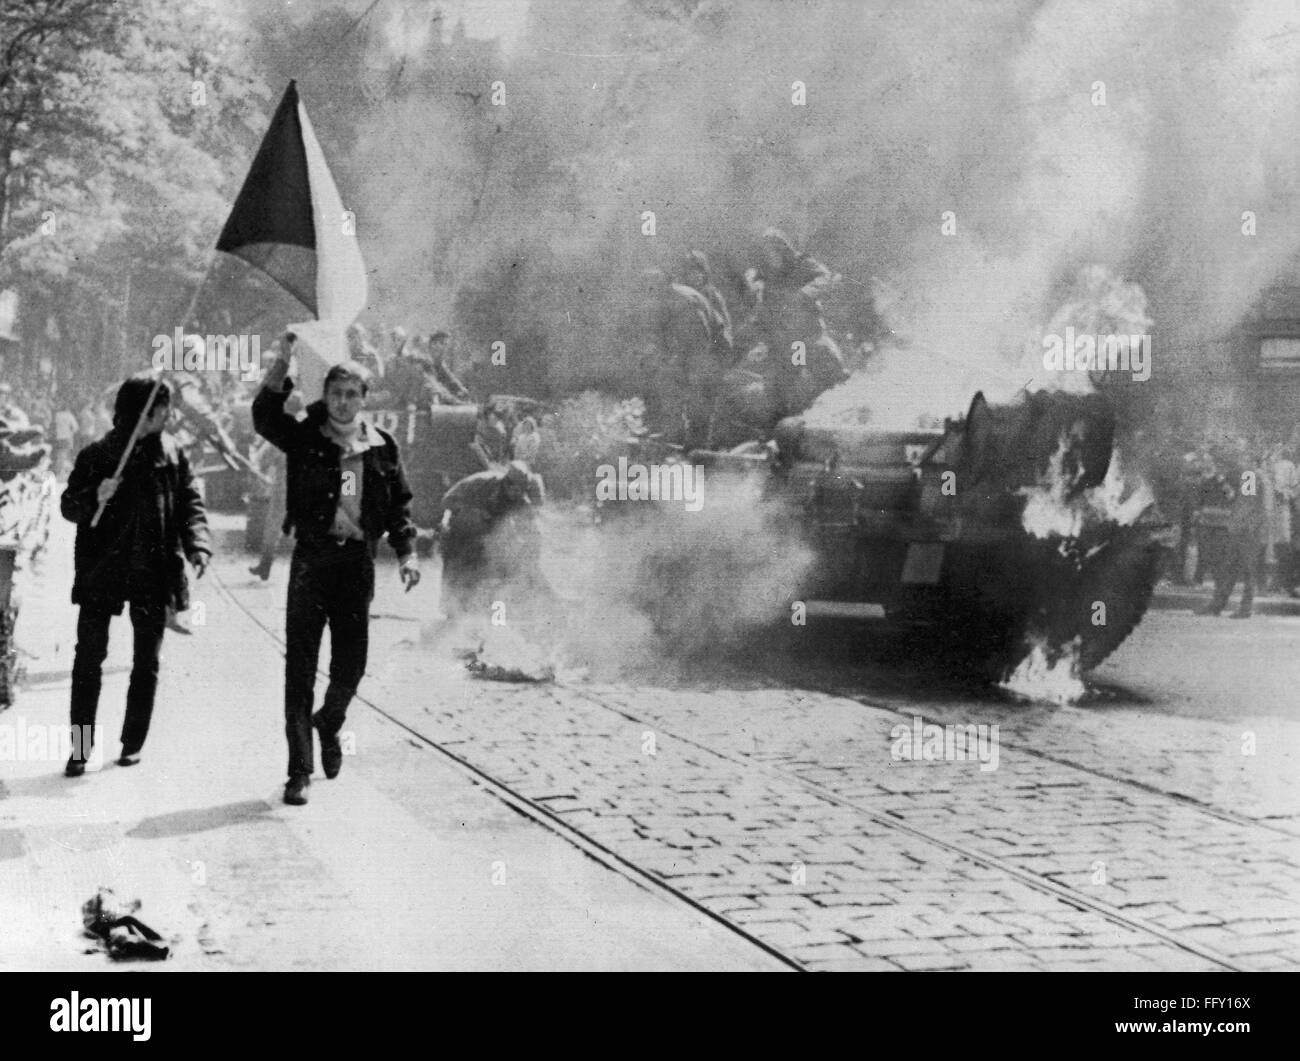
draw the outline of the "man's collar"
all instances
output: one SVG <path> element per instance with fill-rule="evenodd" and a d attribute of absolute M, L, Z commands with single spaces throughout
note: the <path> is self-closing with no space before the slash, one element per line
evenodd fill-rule
<path fill-rule="evenodd" d="M 327 416 L 320 426 L 321 433 L 331 441 L 339 445 L 348 453 L 359 453 L 371 448 L 376 448 L 384 445 L 384 440 L 375 426 L 367 420 L 362 419 L 356 436 L 345 446 L 342 441 L 331 429 L 329 420 Z"/>

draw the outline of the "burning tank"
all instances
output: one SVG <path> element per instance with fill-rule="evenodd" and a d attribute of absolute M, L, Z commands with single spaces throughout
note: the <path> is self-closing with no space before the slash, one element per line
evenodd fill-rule
<path fill-rule="evenodd" d="M 781 420 L 764 452 L 696 453 L 704 466 L 766 475 L 765 497 L 777 503 L 778 518 L 811 548 L 816 560 L 802 590 L 806 599 L 880 604 L 890 619 L 928 631 L 946 647 L 957 644 L 993 681 L 1005 681 L 1015 668 L 1028 662 L 1077 677 L 1106 659 L 1135 627 L 1146 610 L 1169 540 L 1151 494 L 1139 476 L 1126 477 L 1116 437 L 1115 417 L 1105 396 L 1039 391 L 1010 404 L 994 406 L 977 392 L 965 417 L 945 421 L 942 430 L 890 431 L 850 422 L 824 426 L 797 416 Z"/>

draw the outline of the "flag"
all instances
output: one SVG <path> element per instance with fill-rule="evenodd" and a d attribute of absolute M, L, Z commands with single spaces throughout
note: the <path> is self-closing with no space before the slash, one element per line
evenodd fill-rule
<path fill-rule="evenodd" d="M 326 367 L 347 357 L 345 332 L 367 301 L 366 273 L 358 242 L 307 114 L 291 80 L 264 137 L 216 246 L 261 270 L 306 306 L 316 319 L 288 326 L 298 337 L 298 383 L 309 401 L 319 397 Z"/>

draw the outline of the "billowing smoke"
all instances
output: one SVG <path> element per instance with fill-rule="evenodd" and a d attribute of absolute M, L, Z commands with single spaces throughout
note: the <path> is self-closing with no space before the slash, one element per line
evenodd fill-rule
<path fill-rule="evenodd" d="M 1296 263 L 1300 242 L 1300 17 L 1294 3 L 1145 0 L 1102 6 L 1091 0 L 1008 0 L 998 3 L 741 0 L 554 0 L 508 3 L 509 42 L 492 42 L 487 25 L 458 22 L 469 3 L 387 0 L 354 30 L 365 0 L 349 0 L 348 14 L 305 15 L 270 65 L 303 78 L 302 90 L 357 213 L 362 246 L 373 276 L 371 316 L 417 328 L 450 327 L 490 374 L 492 389 L 552 398 L 593 386 L 624 396 L 638 393 L 657 350 L 644 329 L 647 269 L 674 270 L 688 248 L 704 248 L 731 278 L 743 271 L 756 236 L 773 224 L 843 277 L 838 299 L 872 306 L 897 334 L 873 369 L 823 397 L 823 408 L 868 411 L 882 427 L 962 413 L 976 388 L 997 400 L 1034 381 L 1025 359 L 1088 268 L 1138 288 L 1155 337 L 1150 387 L 1185 407 L 1197 399 L 1197 383 L 1224 371 L 1224 339 L 1265 285 Z M 505 344 L 505 366 L 485 365 L 496 342 Z M 346 29 L 345 61 L 326 56 Z"/>
<path fill-rule="evenodd" d="M 578 670 L 600 679 L 641 671 L 665 677 L 673 666 L 736 647 L 789 620 L 812 563 L 812 554 L 789 528 L 780 509 L 763 502 L 759 480 L 697 472 L 698 507 L 678 501 L 615 500 L 604 507 L 607 526 L 576 528 L 567 516 L 555 521 L 542 512 L 542 525 L 548 542 L 544 566 L 535 568 L 520 560 L 525 551 L 505 524 L 487 538 L 482 603 L 447 627 L 432 623 L 426 632 L 430 639 L 457 652 L 476 649 L 474 661 L 489 676 L 538 678 Z"/>
<path fill-rule="evenodd" d="M 672 265 L 690 245 L 737 256 L 766 224 L 779 224 L 870 298 L 871 277 L 881 277 L 915 305 L 908 360 L 928 378 L 960 379 L 965 369 L 1014 377 L 1026 332 L 1050 317 L 1053 289 L 1085 263 L 1096 262 L 1141 284 L 1151 298 L 1167 374 L 1195 362 L 1297 250 L 1296 143 L 1300 34 L 1290 5 L 1148 2 L 1103 12 L 1086 0 L 990 5 L 955 11 L 951 4 L 777 3 L 585 4 L 560 1 L 530 6 L 526 31 L 513 52 L 472 71 L 478 82 L 452 86 L 405 54 L 408 82 L 428 86 L 380 104 L 356 143 L 366 165 L 363 202 L 386 204 L 368 249 L 400 312 L 457 312 L 480 345 L 499 338 L 520 351 L 519 372 L 562 389 L 584 379 L 636 376 L 619 325 L 642 296 L 637 280 L 645 267 Z M 419 262 L 439 246 L 454 271 L 437 291 Z M 490 105 L 491 81 L 504 85 L 505 105 Z M 793 82 L 806 85 L 806 106 L 791 104 Z M 655 236 L 641 234 L 644 211 L 655 212 Z M 1255 213 L 1255 235 L 1242 234 L 1244 211 Z M 429 8 L 400 8 L 408 26 Z M 970 391 L 963 379 L 951 398 L 964 401 Z M 375 47 L 396 48 L 388 34 Z"/>
<path fill-rule="evenodd" d="M 816 3 L 638 0 L 596 5 L 571 0 L 493 5 L 387 0 L 341 46 L 363 58 L 317 62 L 304 81 L 304 97 L 322 96 L 321 133 L 343 156 L 375 285 L 374 315 L 428 327 L 454 322 L 479 357 L 500 340 L 511 354 L 502 382 L 555 393 L 587 382 L 634 389 L 648 352 L 629 341 L 626 325 L 643 301 L 642 271 L 674 266 L 691 246 L 739 264 L 757 233 L 775 224 L 845 277 L 845 289 L 869 301 L 877 281 L 900 295 L 909 311 L 904 365 L 932 385 L 936 413 L 958 412 L 980 376 L 1010 384 L 1029 333 L 1051 318 L 1061 286 L 1091 262 L 1143 287 L 1158 336 L 1154 378 L 1168 385 L 1199 371 L 1263 285 L 1295 261 L 1300 241 L 1300 147 L 1294 134 L 1300 110 L 1300 18 L 1293 3 L 1143 0 L 1102 9 L 1088 0 L 1029 0 L 967 5 L 820 0 Z M 299 28 L 278 65 L 290 73 L 317 58 L 300 46 L 312 25 Z M 333 12 L 315 17 L 320 50 L 348 24 Z M 488 41 L 494 9 L 507 41 Z M 806 105 L 792 104 L 795 81 L 805 85 Z M 646 211 L 655 214 L 655 236 L 642 234 Z"/>
<path fill-rule="evenodd" d="M 603 660 L 686 659 L 734 647 L 783 621 L 790 622 L 791 609 L 813 561 L 811 553 L 782 520 L 783 512 L 762 502 L 760 481 L 705 474 L 700 509 L 694 512 L 680 502 L 620 502 L 624 510 L 614 517 L 622 524 L 598 536 L 595 554 L 586 561 L 599 576 L 588 585 L 568 631 L 567 648 L 575 657 L 593 663 Z"/>

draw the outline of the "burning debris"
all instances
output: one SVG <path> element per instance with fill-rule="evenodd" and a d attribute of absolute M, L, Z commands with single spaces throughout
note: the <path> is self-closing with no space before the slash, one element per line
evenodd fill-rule
<path fill-rule="evenodd" d="M 1118 526 L 1130 526 L 1154 504 L 1156 498 L 1141 476 L 1125 477 L 1118 448 L 1112 450 L 1104 480 L 1091 488 L 1080 484 L 1081 467 L 1068 472 L 1066 467 L 1071 447 L 1071 439 L 1063 435 L 1056 450 L 1049 460 L 1047 469 L 1036 485 L 1018 491 L 1027 500 L 1021 522 L 1028 533 L 1041 540 L 1052 537 L 1070 540 L 1082 538 L 1086 529 L 1108 523 Z"/>
<path fill-rule="evenodd" d="M 1080 701 L 1089 691 L 1080 676 L 1080 641 L 1077 637 L 1054 653 L 1044 638 L 1032 639 L 1029 652 L 999 686 L 1018 699 L 1036 702 L 1048 702 L 1063 706 Z"/>
<path fill-rule="evenodd" d="M 506 682 L 550 682 L 555 680 L 557 668 L 555 663 L 545 650 L 529 642 L 521 635 L 507 628 L 491 628 L 477 641 L 477 645 L 467 650 L 463 656 L 467 670 L 476 677 L 486 680 Z"/>
<path fill-rule="evenodd" d="M 1029 536 L 1054 547 L 1060 562 L 1072 566 L 1077 576 L 1063 580 L 1089 584 L 1090 564 L 1109 564 L 1114 558 L 1113 533 L 1137 523 L 1154 505 L 1154 494 L 1141 476 L 1124 474 L 1119 448 L 1111 449 L 1104 478 L 1094 486 L 1084 485 L 1085 468 L 1071 458 L 1072 447 L 1080 441 L 1076 432 L 1063 433 L 1038 482 L 1017 492 L 1026 499 L 1020 522 Z M 1088 691 L 1081 677 L 1084 664 L 1082 635 L 1062 641 L 1065 632 L 1059 625 L 1048 631 L 1038 629 L 1047 611 L 1060 611 L 1050 606 L 1031 619 L 1031 633 L 1025 638 L 1029 653 L 1017 664 L 1000 686 L 1017 697 L 1063 704 L 1079 701 Z M 1102 596 L 1093 600 L 1090 622 L 1104 626 L 1109 622 L 1108 606 L 1117 602 Z M 1141 599 L 1144 589 L 1141 582 L 1126 588 L 1110 584 L 1107 589 L 1127 592 L 1118 603 L 1132 611 L 1132 600 Z M 1088 657 L 1090 667 L 1101 661 L 1094 650 Z"/>

